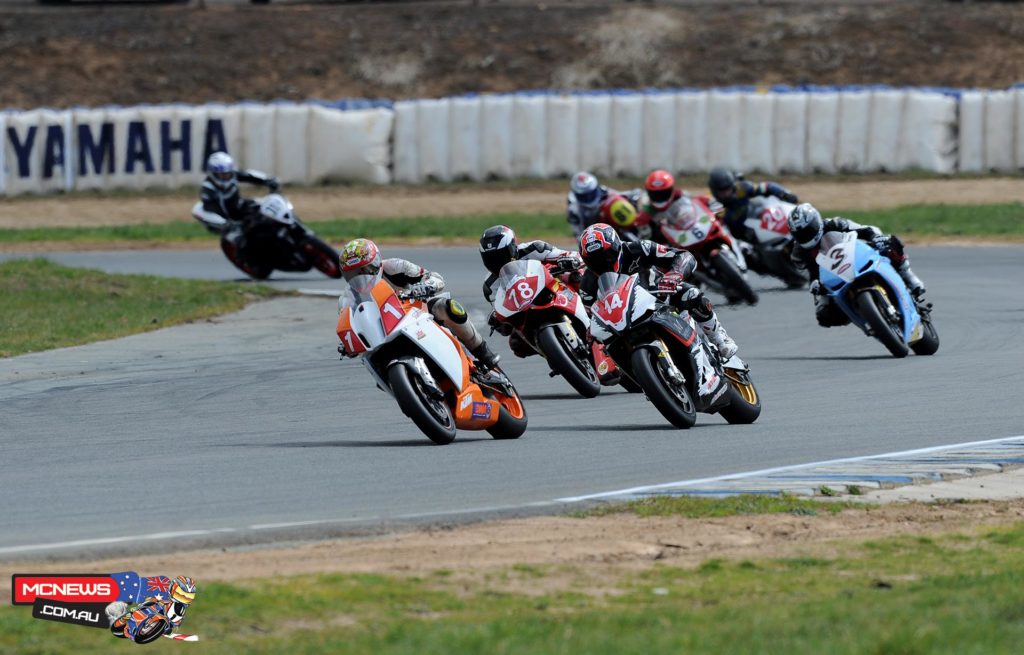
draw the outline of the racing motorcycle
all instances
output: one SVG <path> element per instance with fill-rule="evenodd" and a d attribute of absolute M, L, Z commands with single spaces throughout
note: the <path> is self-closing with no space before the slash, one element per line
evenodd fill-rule
<path fill-rule="evenodd" d="M 790 288 L 803 288 L 807 283 L 806 275 L 802 274 L 793 264 L 790 255 L 795 243 L 789 232 L 788 217 L 795 205 L 773 197 L 754 197 L 749 203 L 744 224 L 747 229 L 748 242 L 739 242 L 751 270 L 763 275 L 769 275 L 779 278 Z"/>
<path fill-rule="evenodd" d="M 336 331 L 341 341 L 340 353 L 359 356 L 379 388 L 392 394 L 401 409 L 427 437 L 437 444 L 450 444 L 455 438 L 457 429 L 486 430 L 496 439 L 516 439 L 524 433 L 527 426 L 526 411 L 516 389 L 499 367 L 485 371 L 478 368 L 452 333 L 435 322 L 424 301 L 413 297 L 402 297 L 378 275 L 359 275 L 350 280 L 351 301 L 341 309 Z"/>
<path fill-rule="evenodd" d="M 239 269 L 254 279 L 266 279 L 275 270 L 290 272 L 306 272 L 315 268 L 331 278 L 340 278 L 342 273 L 338 254 L 333 248 L 318 238 L 297 216 L 290 201 L 279 196 L 289 210 L 273 217 L 260 214 L 258 203 L 252 203 L 250 212 L 243 220 L 228 223 L 221 234 L 220 246 L 226 257 Z M 193 209 L 194 217 L 202 221 L 196 210 L 203 206 L 198 202 Z"/>
<path fill-rule="evenodd" d="M 167 609 L 164 602 L 148 601 L 114 620 L 110 626 L 110 631 L 115 637 L 127 639 L 141 645 L 157 640 L 163 635 L 171 631 L 171 623 L 167 616 Z"/>
<path fill-rule="evenodd" d="M 547 360 L 553 375 L 561 375 L 582 397 L 589 398 L 599 395 L 602 379 L 609 380 L 614 364 L 604 354 L 599 344 L 588 345 L 585 337 L 590 327 L 590 318 L 577 293 L 568 285 L 557 278 L 559 274 L 568 272 L 561 263 L 547 265 L 537 260 L 513 260 L 500 269 L 494 292 L 492 326 L 505 336 L 516 335 Z"/>
<path fill-rule="evenodd" d="M 866 243 L 858 239 L 854 232 L 826 232 L 822 237 L 816 259 L 819 269 L 819 280 L 822 292 L 827 293 L 841 310 L 868 335 L 877 339 L 897 358 L 905 357 L 911 349 L 918 355 L 932 355 L 939 349 L 939 337 L 931 319 L 931 304 L 915 300 L 888 258 Z"/>
<path fill-rule="evenodd" d="M 761 410 L 760 398 L 746 364 L 735 355 L 727 361 L 721 361 L 717 349 L 704 336 L 702 331 L 687 311 L 679 312 L 668 304 L 661 302 L 640 284 L 638 276 L 610 272 L 600 275 L 597 298 L 592 308 L 591 335 L 604 344 L 606 351 L 620 368 L 622 373 L 638 385 L 663 416 L 677 427 L 685 429 L 695 425 L 697 412 L 718 413 L 730 423 L 749 424 L 757 419 Z"/>
<path fill-rule="evenodd" d="M 709 199 L 685 195 L 673 204 L 666 219 L 659 221 L 655 229 L 654 240 L 673 247 L 689 251 L 696 259 L 698 266 L 695 276 L 703 285 L 722 294 L 731 302 L 743 301 L 755 305 L 759 298 L 747 279 L 747 265 L 743 254 L 728 229 L 709 207 Z"/>

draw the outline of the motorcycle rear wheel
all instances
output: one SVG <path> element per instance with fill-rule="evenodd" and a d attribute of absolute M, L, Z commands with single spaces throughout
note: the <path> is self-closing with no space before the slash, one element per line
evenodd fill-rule
<path fill-rule="evenodd" d="M 759 297 L 743 274 L 734 260 L 724 252 L 720 251 L 709 259 L 716 270 L 721 282 L 725 288 L 728 296 L 735 296 L 752 305 L 758 303 Z"/>
<path fill-rule="evenodd" d="M 594 398 L 600 393 L 601 386 L 599 377 L 587 358 L 581 362 L 559 331 L 556 326 L 548 326 L 541 329 L 537 336 L 539 345 L 551 368 L 559 374 L 584 398 Z"/>
<path fill-rule="evenodd" d="M 513 388 L 514 396 L 504 396 L 492 393 L 488 389 L 484 393 L 499 403 L 499 416 L 497 422 L 485 430 L 496 440 L 505 440 L 518 439 L 526 430 L 528 421 L 525 408 L 517 392 Z"/>
<path fill-rule="evenodd" d="M 631 356 L 631 365 L 636 377 L 647 396 L 663 416 L 676 427 L 687 430 L 696 423 L 696 408 L 688 392 L 685 387 L 675 385 L 662 377 L 657 361 L 660 353 L 644 348 L 633 352 Z"/>
<path fill-rule="evenodd" d="M 450 444 L 456 437 L 456 424 L 450 408 L 444 402 L 428 398 L 406 365 L 393 365 L 388 372 L 388 381 L 400 408 L 431 441 L 440 445 Z"/>
<path fill-rule="evenodd" d="M 889 351 L 895 358 L 902 358 L 907 356 L 909 349 L 897 327 L 890 323 L 878 306 L 875 294 L 868 289 L 859 293 L 857 300 L 858 311 L 871 328 L 875 336 Z"/>
<path fill-rule="evenodd" d="M 748 378 L 743 380 L 737 372 L 728 368 L 724 371 L 730 387 L 727 393 L 731 399 L 728 406 L 720 410 L 719 414 L 730 424 L 750 424 L 756 421 L 761 412 L 760 397 L 752 381 Z"/>

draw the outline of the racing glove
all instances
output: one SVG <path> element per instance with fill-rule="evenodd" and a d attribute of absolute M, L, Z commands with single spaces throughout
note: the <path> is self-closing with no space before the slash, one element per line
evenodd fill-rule
<path fill-rule="evenodd" d="M 280 180 L 275 176 L 267 178 L 266 185 L 271 193 L 277 193 L 280 188 Z"/>
<path fill-rule="evenodd" d="M 872 238 L 872 244 L 874 248 L 884 255 L 889 253 L 891 246 L 891 239 L 888 235 L 880 234 Z"/>
<path fill-rule="evenodd" d="M 797 195 L 788 191 L 786 191 L 779 195 L 779 198 L 785 202 L 796 204 L 799 202 Z"/>
<path fill-rule="evenodd" d="M 821 295 L 822 291 L 821 290 L 821 286 L 820 281 L 816 279 L 811 282 L 809 289 L 813 296 L 817 296 Z"/>
<path fill-rule="evenodd" d="M 670 272 L 663 275 L 658 282 L 658 290 L 674 292 L 685 283 L 684 277 L 681 273 L 675 272 Z"/>

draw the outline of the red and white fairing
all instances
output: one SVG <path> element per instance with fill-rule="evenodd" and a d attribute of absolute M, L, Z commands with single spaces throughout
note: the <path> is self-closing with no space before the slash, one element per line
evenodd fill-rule
<path fill-rule="evenodd" d="M 711 210 L 705 198 L 683 195 L 666 212 L 665 217 L 659 217 L 658 227 L 663 237 L 671 246 L 696 252 L 712 244 L 704 244 L 705 241 L 718 243 L 718 247 L 730 250 L 740 266 L 741 270 L 746 270 L 746 263 L 729 230 Z"/>
<path fill-rule="evenodd" d="M 630 276 L 618 276 L 617 285 L 611 287 L 596 300 L 592 307 L 594 318 L 591 328 L 591 334 L 597 340 L 603 342 L 612 337 L 614 333 L 623 331 L 629 324 L 653 309 L 656 303 L 656 298 L 638 283 L 639 277 L 635 274 Z"/>
<path fill-rule="evenodd" d="M 551 293 L 550 298 L 545 298 L 544 306 L 551 306 L 561 309 L 577 318 L 586 327 L 590 327 L 590 319 L 577 294 L 568 287 L 552 277 L 547 267 L 540 260 L 516 260 L 504 265 L 500 271 L 494 294 L 494 308 L 499 317 L 506 320 L 515 315 L 530 309 L 547 288 Z"/>
<path fill-rule="evenodd" d="M 758 243 L 767 244 L 780 240 L 787 240 L 791 238 L 788 223 L 788 217 L 795 205 L 773 197 L 757 198 L 750 204 L 753 211 L 749 212 L 744 224 L 755 236 Z"/>

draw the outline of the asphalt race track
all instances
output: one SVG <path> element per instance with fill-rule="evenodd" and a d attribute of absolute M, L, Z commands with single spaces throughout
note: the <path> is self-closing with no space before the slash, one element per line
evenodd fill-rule
<path fill-rule="evenodd" d="M 765 411 L 754 426 L 730 426 L 717 416 L 699 415 L 695 429 L 674 430 L 642 396 L 606 389 L 597 400 L 578 399 L 560 378 L 550 378 L 540 358 L 516 359 L 497 341 L 507 371 L 526 401 L 531 427 L 520 441 L 494 442 L 484 433 L 463 432 L 450 447 L 433 446 L 371 381 L 359 362 L 339 362 L 334 352 L 336 304 L 329 298 L 293 298 L 255 305 L 234 316 L 103 343 L 0 361 L 0 430 L 4 500 L 0 507 L 0 557 L 38 556 L 54 549 L 63 554 L 101 548 L 167 544 L 172 536 L 201 543 L 319 536 L 398 521 L 449 520 L 463 515 L 527 511 L 561 497 L 807 462 L 1023 434 L 1024 406 L 1019 396 L 1024 378 L 1024 246 L 1005 247 L 917 247 L 910 250 L 915 269 L 927 284 L 942 345 L 936 356 L 893 360 L 879 343 L 851 328 L 818 329 L 807 291 L 784 291 L 769 279 L 759 279 L 763 299 L 758 307 L 720 308 L 720 316 L 739 344 L 762 394 Z M 54 254 L 57 262 L 112 270 L 235 280 L 239 277 L 216 250 Z M 408 257 L 444 274 L 452 291 L 479 316 L 486 309 L 479 292 L 483 271 L 473 248 L 387 248 L 385 254 Z M 310 274 L 271 280 L 286 287 L 337 289 L 341 283 Z"/>

